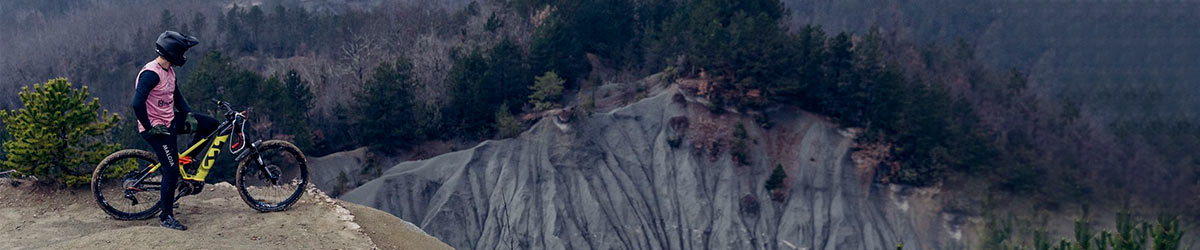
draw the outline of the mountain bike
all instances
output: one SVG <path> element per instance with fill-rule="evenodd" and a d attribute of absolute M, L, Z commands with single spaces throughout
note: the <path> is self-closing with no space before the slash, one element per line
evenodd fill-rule
<path fill-rule="evenodd" d="M 213 133 L 204 137 L 178 156 L 179 169 L 162 169 L 154 153 L 137 149 L 126 149 L 110 154 L 97 165 L 91 180 L 91 187 L 97 203 L 106 213 L 119 220 L 137 220 L 149 218 L 159 213 L 162 208 L 159 201 L 162 178 L 161 171 L 181 171 L 181 177 L 175 201 L 185 196 L 198 194 L 203 190 L 204 182 L 222 149 L 228 148 L 237 163 L 235 185 L 242 200 L 250 207 L 261 212 L 271 212 L 285 210 L 299 199 L 308 183 L 308 168 L 306 158 L 299 148 L 287 141 L 275 140 L 247 142 L 244 129 L 248 112 L 236 112 L 229 103 L 213 100 L 214 104 L 225 110 L 224 119 Z M 221 147 L 228 141 L 228 147 Z"/>

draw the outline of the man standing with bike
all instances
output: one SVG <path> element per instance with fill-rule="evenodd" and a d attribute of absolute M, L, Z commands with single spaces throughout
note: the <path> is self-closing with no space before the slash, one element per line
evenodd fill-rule
<path fill-rule="evenodd" d="M 212 133 L 219 122 L 209 116 L 193 113 L 180 91 L 176 81 L 175 66 L 183 66 L 186 62 L 185 52 L 199 43 L 196 38 L 173 31 L 166 31 L 159 36 L 155 44 L 158 57 L 144 65 L 139 72 L 135 85 L 136 90 L 131 105 L 137 120 L 139 134 L 150 145 L 162 166 L 160 171 L 162 175 L 160 194 L 160 204 L 162 208 L 160 215 L 160 226 L 183 231 L 188 228 L 173 217 L 173 211 L 175 193 L 180 177 L 176 135 L 194 133 L 193 144 L 203 136 Z"/>

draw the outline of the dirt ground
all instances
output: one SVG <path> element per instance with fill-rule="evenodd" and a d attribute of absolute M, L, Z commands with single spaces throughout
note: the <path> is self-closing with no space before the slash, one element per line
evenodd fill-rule
<path fill-rule="evenodd" d="M 159 227 L 156 219 L 133 221 L 119 221 L 111 218 L 98 207 L 88 189 L 68 190 L 35 190 L 26 184 L 16 187 L 8 185 L 8 180 L 0 179 L 0 249 L 445 249 L 451 249 L 448 245 L 419 231 L 416 227 L 384 212 L 329 198 L 313 188 L 286 212 L 260 213 L 246 206 L 239 198 L 234 187 L 226 183 L 207 185 L 201 194 L 182 198 L 176 213 L 179 220 L 189 226 L 189 231 L 177 231 Z"/>
<path fill-rule="evenodd" d="M 339 203 L 349 210 L 355 217 L 355 221 L 362 226 L 363 230 L 373 241 L 379 249 L 416 250 L 452 249 L 450 246 L 433 237 L 427 235 L 414 225 L 390 214 L 376 209 L 344 201 Z"/>

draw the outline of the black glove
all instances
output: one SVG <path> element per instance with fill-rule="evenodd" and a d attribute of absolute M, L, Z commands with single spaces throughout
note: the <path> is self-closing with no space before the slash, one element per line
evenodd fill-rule
<path fill-rule="evenodd" d="M 185 116 L 185 121 L 183 125 L 182 123 L 182 128 L 179 128 L 179 133 L 183 133 L 183 134 L 195 132 L 198 127 L 198 122 L 193 113 L 188 112 Z"/>
<path fill-rule="evenodd" d="M 152 129 L 145 131 L 147 132 L 151 135 L 169 135 L 171 134 L 168 128 L 164 125 L 156 125 L 151 128 Z"/>

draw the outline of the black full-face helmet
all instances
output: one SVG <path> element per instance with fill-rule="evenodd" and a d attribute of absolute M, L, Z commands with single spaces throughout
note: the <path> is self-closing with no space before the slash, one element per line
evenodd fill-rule
<path fill-rule="evenodd" d="M 161 56 L 168 60 L 172 65 L 183 66 L 186 62 L 186 58 L 184 55 L 188 49 L 200 43 L 195 37 L 184 35 L 175 31 L 166 31 L 160 34 L 156 42 L 156 51 L 157 55 Z"/>

